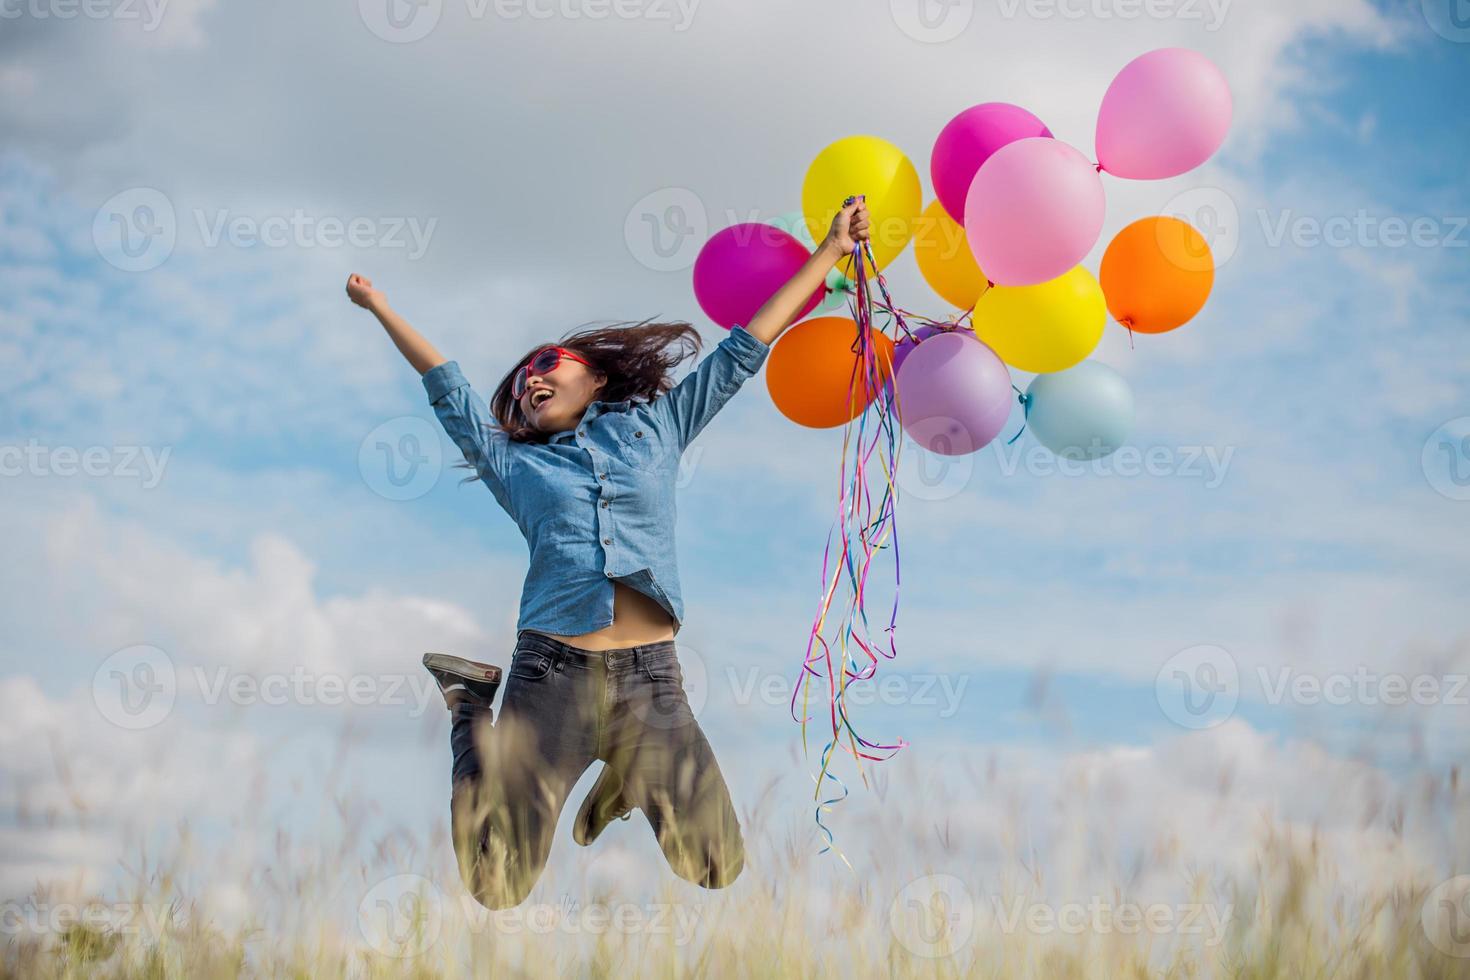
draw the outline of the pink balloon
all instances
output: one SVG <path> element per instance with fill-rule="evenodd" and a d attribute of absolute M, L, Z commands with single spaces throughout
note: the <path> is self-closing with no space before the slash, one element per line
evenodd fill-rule
<path fill-rule="evenodd" d="M 1051 138 L 1024 138 L 1002 147 L 977 171 L 966 199 L 966 236 L 976 260 L 991 282 L 1011 286 L 1034 285 L 1060 276 L 1079 264 L 1098 241 L 1105 217 L 1105 193 L 1095 168 L 1075 147 Z"/>
<path fill-rule="evenodd" d="M 800 269 L 810 255 L 808 249 L 795 237 L 772 225 L 761 223 L 744 223 L 725 228 L 712 236 L 701 249 L 693 268 L 693 284 L 697 301 L 710 319 L 728 329 L 737 324 L 746 326 L 764 303 Z M 796 317 L 800 319 L 816 307 L 824 294 L 825 284 L 818 286 Z"/>
<path fill-rule="evenodd" d="M 1222 145 L 1232 118 L 1232 97 L 1225 77 L 1210 60 L 1193 49 L 1166 48 L 1148 52 L 1126 65 L 1109 86 L 1102 103 L 1095 133 L 1098 159 L 1104 170 L 1119 177 L 1137 179 L 1160 179 L 1180 175 L 1204 163 Z"/>
<path fill-rule="evenodd" d="M 941 130 L 931 154 L 931 177 L 936 196 L 945 210 L 957 223 L 964 224 L 965 200 L 976 172 L 996 150 L 1016 140 L 1029 137 L 1052 137 L 1050 130 L 1034 115 L 1019 106 L 998 102 L 976 105 L 958 114 Z"/>
<path fill-rule="evenodd" d="M 918 443 L 936 454 L 955 456 L 976 451 L 992 441 L 1007 422 L 1013 405 L 1011 377 L 1001 358 L 969 332 L 952 331 L 929 337 L 915 347 L 896 376 L 899 417 L 905 432 Z"/>

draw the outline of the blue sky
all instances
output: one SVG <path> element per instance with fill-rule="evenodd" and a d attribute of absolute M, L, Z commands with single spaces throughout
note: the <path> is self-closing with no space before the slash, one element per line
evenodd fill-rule
<path fill-rule="evenodd" d="M 295 667 L 417 678 L 417 655 L 430 648 L 507 662 L 525 545 L 482 485 L 459 486 L 458 451 L 440 435 L 441 474 L 432 490 L 404 502 L 375 493 L 358 452 L 380 424 L 398 435 L 434 422 L 419 382 L 375 323 L 341 296 L 347 273 L 363 272 L 487 394 L 517 351 L 590 319 L 690 317 L 712 347 L 722 332 L 701 318 L 685 268 L 653 269 L 624 227 L 645 196 L 690 189 L 716 231 L 728 213 L 784 214 L 798 204 L 801 172 L 822 144 L 866 130 L 901 144 L 925 176 L 932 136 L 964 106 L 999 98 L 1034 107 L 1059 135 L 1091 153 L 1091 120 L 1108 78 L 1139 52 L 1174 43 L 1215 56 L 1236 89 L 1237 119 L 1224 151 L 1199 171 L 1155 185 L 1108 179 L 1108 237 L 1137 216 L 1226 204 L 1237 212 L 1208 308 L 1174 336 L 1129 338 L 1113 323 L 1095 356 L 1125 373 L 1139 400 L 1137 447 L 1168 446 L 1177 465 L 1207 447 L 1229 463 L 1220 475 L 1041 474 L 987 449 L 946 478 L 947 492 L 908 494 L 899 505 L 904 567 L 897 674 L 966 684 L 954 713 L 911 700 L 863 708 L 863 731 L 915 743 L 890 765 L 917 778 L 938 758 L 1036 752 L 1043 773 L 1113 749 L 1213 762 L 1218 745 L 1263 744 L 1261 788 L 1241 806 L 1282 803 L 1305 751 L 1398 774 L 1463 764 L 1465 709 L 1270 705 L 1257 678 L 1285 671 L 1457 676 L 1470 670 L 1464 612 L 1470 503 L 1438 492 L 1422 460 L 1431 432 L 1470 413 L 1468 124 L 1462 108 L 1470 50 L 1431 31 L 1415 5 L 1234 4 L 1218 31 L 1187 22 L 1009 20 L 985 10 L 959 38 L 935 45 L 907 37 L 883 9 L 784 15 L 762 5 L 701 9 L 685 34 L 654 23 L 445 23 L 418 44 L 385 44 L 348 14 L 205 1 L 174 6 L 164 30 L 143 36 L 129 24 L 25 21 L 0 25 L 0 346 L 6 365 L 0 444 L 168 448 L 164 478 L 5 476 L 5 534 L 14 544 L 0 616 L 0 681 L 17 713 L 0 722 L 13 779 L 0 801 L 19 815 L 29 799 L 65 799 L 55 752 L 86 773 L 141 759 L 137 798 L 119 792 L 81 832 L 0 817 L 6 835 L 35 855 L 0 869 L 7 891 L 77 870 L 109 875 L 119 847 L 192 818 L 223 833 L 238 781 L 208 761 L 229 749 L 265 774 L 261 809 L 310 840 L 328 772 L 373 801 L 384 824 L 424 828 L 445 812 L 448 762 L 442 711 L 207 705 L 182 687 L 175 712 L 146 732 L 116 730 L 92 702 L 94 675 L 112 652 L 143 642 L 163 649 L 183 676 L 196 666 L 259 676 Z M 804 649 L 831 511 L 840 434 L 798 430 L 777 413 L 757 376 L 700 439 L 679 497 L 679 560 L 689 616 L 681 637 L 710 680 L 702 718 L 738 798 L 778 772 L 799 814 L 804 776 L 788 755 L 796 730 L 781 704 L 737 703 L 730 669 L 789 679 Z M 254 221 L 304 211 L 343 218 L 436 220 L 428 249 L 207 246 L 195 217 L 223 211 Z M 1175 653 L 1202 645 L 1223 647 L 1240 669 L 1240 705 L 1226 727 L 1196 732 L 1170 722 L 1155 681 Z M 157 269 L 130 273 L 103 261 L 92 238 L 99 208 L 137 187 L 160 190 L 176 213 L 178 244 Z M 1436 244 L 1393 248 L 1357 236 L 1343 247 L 1273 241 L 1273 231 L 1357 216 L 1430 221 Z M 848 43 L 874 44 L 873 82 L 889 95 L 854 107 L 836 76 Z M 895 295 L 907 308 L 945 314 L 906 254 L 890 270 Z M 780 68 L 760 78 L 740 46 L 754 43 Z M 1047 459 L 1025 435 L 1015 448 L 1036 467 Z M 337 756 L 344 731 L 368 749 Z"/>

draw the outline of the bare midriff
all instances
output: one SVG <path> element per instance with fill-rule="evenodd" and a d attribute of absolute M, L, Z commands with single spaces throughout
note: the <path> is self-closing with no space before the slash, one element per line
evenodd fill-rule
<path fill-rule="evenodd" d="M 614 582 L 614 623 L 598 630 L 575 636 L 544 634 L 565 643 L 585 650 L 604 650 L 653 643 L 674 638 L 674 621 L 667 611 L 652 598 L 620 582 Z"/>

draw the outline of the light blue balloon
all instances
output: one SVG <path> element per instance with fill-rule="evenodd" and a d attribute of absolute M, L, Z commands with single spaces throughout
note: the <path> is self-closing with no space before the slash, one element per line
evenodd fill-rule
<path fill-rule="evenodd" d="M 1027 388 L 1029 401 L 1026 423 L 1038 441 L 1058 455 L 1073 459 L 1099 459 L 1112 453 L 1129 438 L 1134 424 L 1135 408 L 1131 388 L 1117 371 L 1099 362 L 1085 361 L 1062 372 L 1038 375 Z"/>

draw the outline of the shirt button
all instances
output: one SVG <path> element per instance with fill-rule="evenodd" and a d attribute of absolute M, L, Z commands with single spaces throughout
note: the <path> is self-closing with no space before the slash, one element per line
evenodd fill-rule
<path fill-rule="evenodd" d="M 609 538 L 603 538 L 603 545 L 610 545 L 613 541 Z"/>
<path fill-rule="evenodd" d="M 598 475 L 598 479 L 602 480 L 606 480 L 607 476 L 607 474 L 606 473 L 602 473 Z"/>
<path fill-rule="evenodd" d="M 613 577 L 613 572 L 609 570 L 608 569 L 605 573 L 606 577 Z"/>
<path fill-rule="evenodd" d="M 636 432 L 635 430 L 635 437 L 640 438 L 644 435 L 643 434 L 641 430 L 637 430 Z"/>
<path fill-rule="evenodd" d="M 601 506 L 604 508 L 608 508 L 610 505 L 608 501 L 605 500 L 601 502 Z"/>

